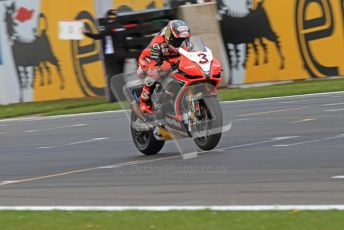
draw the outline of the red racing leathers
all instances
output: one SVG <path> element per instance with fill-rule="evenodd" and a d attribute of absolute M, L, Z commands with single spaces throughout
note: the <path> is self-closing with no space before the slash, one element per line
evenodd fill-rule
<path fill-rule="evenodd" d="M 159 77 L 159 71 L 168 71 L 171 67 L 171 63 L 177 62 L 179 55 L 177 52 L 169 48 L 166 42 L 164 33 L 166 28 L 164 28 L 150 43 L 148 47 L 144 49 L 140 56 L 138 60 L 139 66 L 138 73 L 139 77 L 145 77 L 143 89 L 140 98 L 140 108 L 142 112 L 151 112 L 150 99 L 153 88 L 156 81 Z"/>

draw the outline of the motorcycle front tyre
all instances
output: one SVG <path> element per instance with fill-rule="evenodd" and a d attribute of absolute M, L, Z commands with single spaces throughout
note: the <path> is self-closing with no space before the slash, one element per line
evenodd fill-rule
<path fill-rule="evenodd" d="M 160 152 L 160 151 L 163 147 L 165 143 L 165 141 L 158 140 L 154 137 L 153 130 L 145 131 L 138 131 L 131 126 L 133 125 L 130 125 L 132 137 L 134 143 L 137 149 L 138 150 L 145 155 L 154 155 Z M 137 120 L 137 116 L 133 110 L 131 113 L 131 124 L 132 124 Z"/>
<path fill-rule="evenodd" d="M 218 131 L 205 137 L 199 138 L 195 138 L 194 140 L 197 146 L 201 149 L 205 151 L 209 151 L 215 148 L 221 139 L 223 122 L 223 117 L 221 107 L 216 97 L 207 97 L 209 98 L 205 98 L 206 105 L 208 106 L 208 111 L 212 111 L 211 112 L 216 119 L 209 121 L 209 125 L 208 128 L 217 130 Z"/>

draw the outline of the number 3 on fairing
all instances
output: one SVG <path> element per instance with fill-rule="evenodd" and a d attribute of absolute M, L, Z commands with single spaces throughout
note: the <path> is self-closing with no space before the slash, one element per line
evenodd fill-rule
<path fill-rule="evenodd" d="M 201 64 L 205 64 L 209 62 L 208 58 L 207 60 L 207 55 L 203 53 L 201 53 L 197 55 L 201 58 L 200 59 L 199 63 Z"/>

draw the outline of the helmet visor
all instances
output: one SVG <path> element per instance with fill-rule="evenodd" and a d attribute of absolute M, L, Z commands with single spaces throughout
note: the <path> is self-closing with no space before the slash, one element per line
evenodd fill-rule
<path fill-rule="evenodd" d="M 182 43 L 184 42 L 185 38 L 176 38 L 172 37 L 171 39 L 170 37 L 168 44 L 169 42 L 169 45 L 177 49 L 177 48 L 181 47 Z"/>

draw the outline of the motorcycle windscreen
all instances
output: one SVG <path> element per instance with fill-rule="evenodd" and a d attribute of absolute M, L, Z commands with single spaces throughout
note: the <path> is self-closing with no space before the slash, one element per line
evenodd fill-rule
<path fill-rule="evenodd" d="M 160 153 L 171 153 L 180 154 L 185 159 L 196 157 L 200 153 L 221 148 L 227 146 L 230 139 L 229 135 L 231 130 L 233 117 L 230 108 L 229 103 L 219 103 L 217 95 L 213 93 L 215 88 L 211 83 L 203 82 L 188 86 L 179 81 L 175 81 L 172 77 L 164 76 L 159 79 L 159 86 L 154 88 L 151 98 L 154 114 L 142 114 L 139 110 L 139 100 L 143 84 L 143 79 L 138 78 L 136 72 L 115 75 L 111 80 L 111 88 L 119 104 L 126 114 L 128 122 L 131 126 L 136 125 L 141 128 L 148 128 L 156 132 L 162 131 L 165 135 L 164 138 L 175 144 L 165 146 Z M 131 114 L 134 110 L 138 115 L 137 122 L 131 120 Z M 219 141 L 214 136 L 220 136 Z M 154 127 L 160 127 L 158 130 Z"/>

